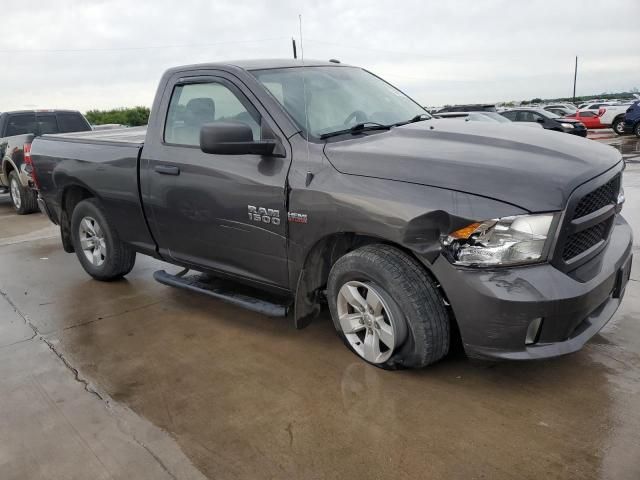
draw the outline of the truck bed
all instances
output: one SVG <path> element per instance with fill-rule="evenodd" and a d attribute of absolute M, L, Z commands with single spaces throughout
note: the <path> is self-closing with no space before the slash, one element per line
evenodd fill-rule
<path fill-rule="evenodd" d="M 65 141 L 88 143 L 113 143 L 130 145 L 139 147 L 143 145 L 147 130 L 147 126 L 138 127 L 115 129 L 94 131 L 66 133 L 51 135 L 44 135 L 43 138 L 52 139 L 59 139 Z"/>

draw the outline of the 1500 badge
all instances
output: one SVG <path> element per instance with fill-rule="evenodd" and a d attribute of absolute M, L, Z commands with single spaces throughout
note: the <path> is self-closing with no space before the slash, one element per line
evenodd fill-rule
<path fill-rule="evenodd" d="M 248 210 L 249 220 L 256 222 L 259 222 L 267 224 L 280 225 L 280 210 L 270 209 L 248 205 Z"/>

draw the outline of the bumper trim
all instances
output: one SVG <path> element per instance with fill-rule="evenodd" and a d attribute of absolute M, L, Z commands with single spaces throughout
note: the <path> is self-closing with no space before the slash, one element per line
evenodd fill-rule
<path fill-rule="evenodd" d="M 621 298 L 614 298 L 610 297 L 578 326 L 578 333 L 573 337 L 563 342 L 557 342 L 527 346 L 521 351 L 505 351 L 491 348 L 474 346 L 465 344 L 465 350 L 469 356 L 476 358 L 485 358 L 511 360 L 523 360 L 542 359 L 561 356 L 577 352 L 596 334 L 609 322 L 621 303 Z"/>

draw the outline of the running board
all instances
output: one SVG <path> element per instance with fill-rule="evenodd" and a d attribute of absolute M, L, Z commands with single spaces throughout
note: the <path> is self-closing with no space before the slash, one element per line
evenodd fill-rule
<path fill-rule="evenodd" d="M 0 194 L 4 194 L 9 193 L 9 191 L 8 187 L 6 187 L 0 186 Z"/>
<path fill-rule="evenodd" d="M 287 317 L 290 305 L 284 298 L 281 303 L 273 303 L 273 296 L 269 300 L 269 295 L 256 289 L 242 285 L 232 281 L 225 280 L 201 273 L 186 275 L 187 269 L 173 276 L 162 269 L 153 273 L 154 279 L 160 283 L 204 294 L 237 306 L 271 317 Z"/>

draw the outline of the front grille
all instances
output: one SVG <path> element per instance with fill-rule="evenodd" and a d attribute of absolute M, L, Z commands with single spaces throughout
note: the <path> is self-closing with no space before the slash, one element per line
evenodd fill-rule
<path fill-rule="evenodd" d="M 604 244 L 609 237 L 615 218 L 615 207 L 621 186 L 621 174 L 619 173 L 605 183 L 594 189 L 583 194 L 574 201 L 570 201 L 567 224 L 563 230 L 568 233 L 560 241 L 557 257 L 563 269 L 569 270 L 574 269 L 589 259 L 592 255 L 575 262 L 574 259 L 595 246 Z M 593 224 L 594 220 L 588 216 L 598 211 L 598 223 Z M 582 187 L 578 190 L 582 193 L 587 187 Z M 598 253 L 594 250 L 593 255 Z M 571 205 L 576 205 L 572 209 Z"/>
<path fill-rule="evenodd" d="M 618 174 L 608 182 L 595 190 L 584 196 L 578 204 L 574 212 L 573 219 L 577 219 L 594 212 L 610 204 L 616 204 L 620 188 L 620 174 Z"/>
<path fill-rule="evenodd" d="M 562 255 L 563 261 L 568 261 L 597 244 L 602 240 L 606 239 L 611 225 L 611 220 L 610 218 L 602 222 L 579 232 L 569 235 L 566 240 Z"/>

